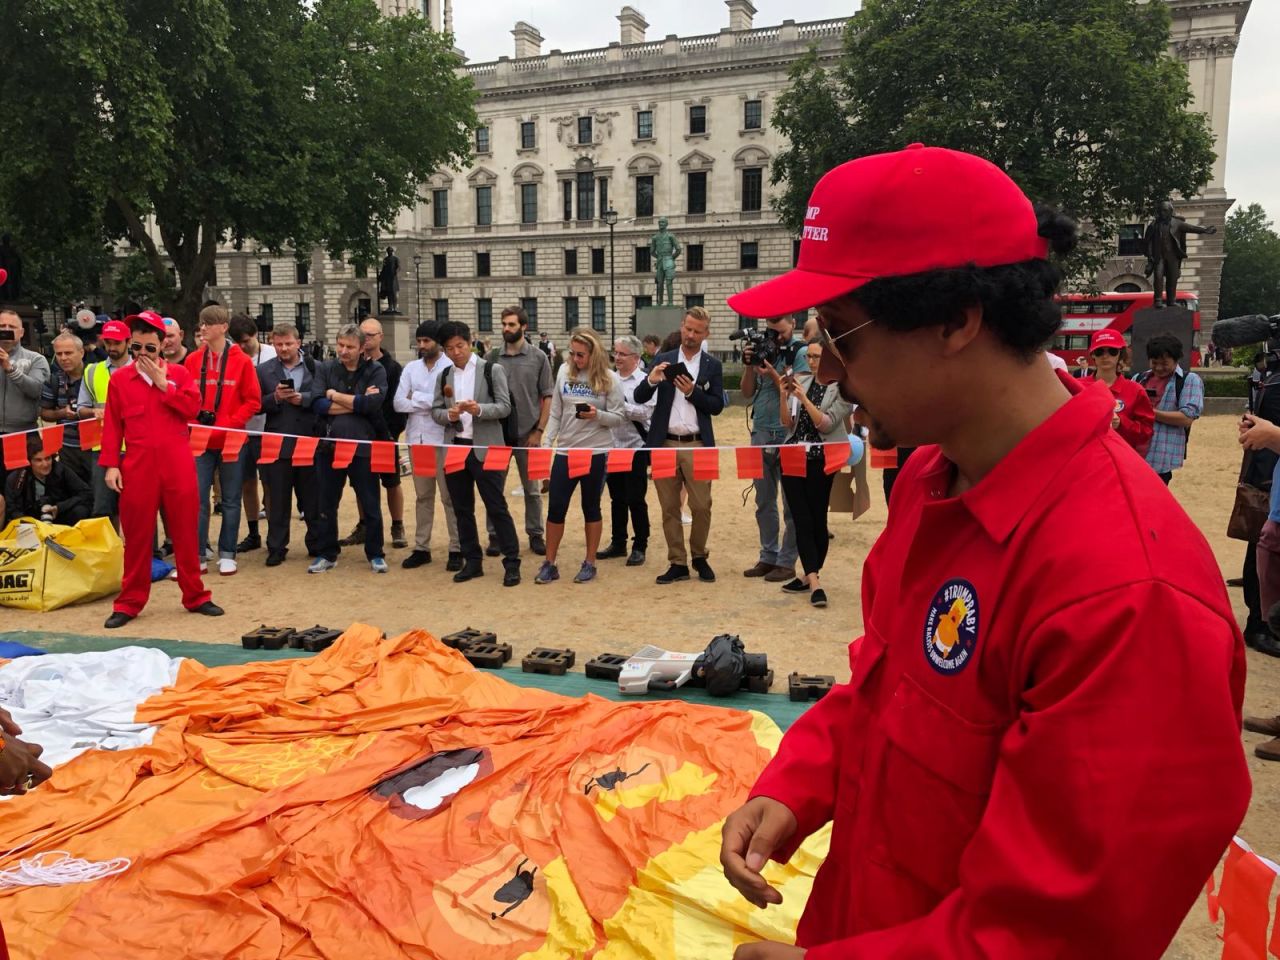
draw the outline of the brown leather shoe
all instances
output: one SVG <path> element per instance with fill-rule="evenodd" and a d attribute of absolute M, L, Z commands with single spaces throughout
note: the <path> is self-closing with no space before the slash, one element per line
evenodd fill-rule
<path fill-rule="evenodd" d="M 764 577 L 765 582 L 775 583 L 786 582 L 796 578 L 794 567 L 774 566 Z"/>
<path fill-rule="evenodd" d="M 1257 746 L 1254 751 L 1256 756 L 1263 760 L 1280 761 L 1280 737 Z"/>
<path fill-rule="evenodd" d="M 758 561 L 755 565 L 743 572 L 743 576 L 749 578 L 759 578 L 764 577 L 774 569 L 774 565 Z"/>
<path fill-rule="evenodd" d="M 1258 733 L 1280 738 L 1280 716 L 1269 718 L 1245 717 L 1243 721 L 1243 730 Z"/>

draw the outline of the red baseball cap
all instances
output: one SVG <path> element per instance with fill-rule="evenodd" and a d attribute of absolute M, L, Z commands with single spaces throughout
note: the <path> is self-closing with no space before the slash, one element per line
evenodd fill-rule
<path fill-rule="evenodd" d="M 1048 241 L 1039 235 L 1037 217 L 1029 199 L 1007 174 L 990 162 L 972 154 L 914 143 L 902 151 L 868 156 L 844 163 L 825 174 L 815 187 L 808 202 L 796 269 L 730 297 L 727 302 L 737 313 L 754 318 L 772 318 L 816 306 L 853 291 L 874 279 L 970 265 L 989 267 L 1048 257 Z"/>
<path fill-rule="evenodd" d="M 126 322 L 118 320 L 111 320 L 104 325 L 100 335 L 103 340 L 124 341 L 130 339 L 130 328 Z"/>
<path fill-rule="evenodd" d="M 165 326 L 164 319 L 154 311 L 145 310 L 137 314 L 130 315 L 125 318 L 125 322 L 131 324 L 135 321 L 142 321 L 151 327 L 163 337 L 165 333 Z"/>
<path fill-rule="evenodd" d="M 1116 348 L 1121 350 L 1125 349 L 1127 345 L 1121 333 L 1114 329 L 1107 328 L 1095 332 L 1091 340 L 1089 350 L 1090 354 L 1101 348 Z"/>

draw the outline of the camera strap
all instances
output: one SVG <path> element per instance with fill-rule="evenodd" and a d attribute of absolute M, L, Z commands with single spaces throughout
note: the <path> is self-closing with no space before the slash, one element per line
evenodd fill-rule
<path fill-rule="evenodd" d="M 224 380 L 231 348 L 231 344 L 227 341 L 224 345 L 224 349 L 221 361 L 221 368 L 217 375 L 215 395 L 212 412 L 216 415 L 220 406 L 223 392 Z M 200 383 L 201 401 L 203 406 L 208 371 L 210 350 L 206 347 L 202 358 Z"/>

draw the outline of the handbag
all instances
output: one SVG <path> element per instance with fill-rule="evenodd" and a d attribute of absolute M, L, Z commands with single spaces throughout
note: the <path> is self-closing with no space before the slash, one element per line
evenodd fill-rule
<path fill-rule="evenodd" d="M 1227 537 L 1248 542 L 1257 542 L 1270 513 L 1270 492 L 1244 481 L 1252 456 L 1252 451 L 1248 451 L 1242 461 L 1241 471 L 1236 490 L 1235 499 L 1227 528 Z"/>

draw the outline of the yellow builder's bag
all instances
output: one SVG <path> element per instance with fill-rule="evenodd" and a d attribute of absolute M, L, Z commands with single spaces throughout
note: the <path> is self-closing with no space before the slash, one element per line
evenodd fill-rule
<path fill-rule="evenodd" d="M 120 590 L 123 566 L 123 545 L 108 518 L 85 519 L 72 527 L 25 518 L 16 519 L 0 530 L 0 606 L 45 611 L 114 594 Z"/>

